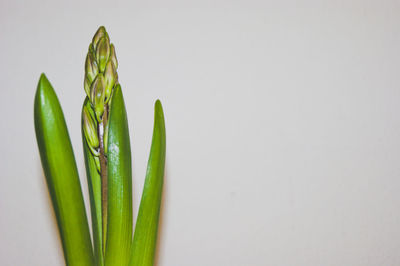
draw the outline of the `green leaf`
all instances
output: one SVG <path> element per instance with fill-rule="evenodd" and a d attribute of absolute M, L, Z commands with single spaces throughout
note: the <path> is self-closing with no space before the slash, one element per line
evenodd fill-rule
<path fill-rule="evenodd" d="M 161 103 L 158 99 L 155 104 L 154 126 L 152 142 L 148 164 L 145 182 L 137 220 L 132 247 L 130 266 L 152 266 L 154 263 L 154 258 L 156 246 L 159 217 L 162 194 L 163 181 L 165 164 L 166 142 L 165 125 L 163 112 Z"/>
<path fill-rule="evenodd" d="M 102 236 L 102 214 L 101 203 L 102 205 L 101 196 L 101 178 L 96 165 L 95 159 L 88 145 L 84 132 L 84 123 L 83 118 L 82 121 L 82 138 L 87 178 L 89 190 L 91 212 L 92 222 L 92 226 L 94 249 L 94 253 L 96 264 L 98 266 L 103 266 L 104 262 Z M 90 104 L 87 96 L 85 100 L 83 106 Z M 83 115 L 84 110 L 82 109 L 82 119 Z"/>
<path fill-rule="evenodd" d="M 92 247 L 86 213 L 77 168 L 67 128 L 62 110 L 57 97 L 50 83 L 44 74 L 42 74 L 39 81 L 35 98 L 34 107 L 34 119 L 36 135 L 38 145 L 42 164 L 57 220 L 59 232 L 61 237 L 66 265 L 71 266 L 89 266 L 94 265 Z"/>
<path fill-rule="evenodd" d="M 108 171 L 107 228 L 105 263 L 106 266 L 122 266 L 128 264 L 132 237 L 132 180 L 131 157 L 130 141 L 128 127 L 127 117 L 121 88 L 118 84 L 113 93 L 111 101 L 108 135 L 107 162 Z"/>

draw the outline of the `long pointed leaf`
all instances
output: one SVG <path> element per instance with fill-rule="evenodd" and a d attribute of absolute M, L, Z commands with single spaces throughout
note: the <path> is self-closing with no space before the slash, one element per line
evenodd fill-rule
<path fill-rule="evenodd" d="M 148 164 L 145 182 L 137 220 L 132 247 L 130 266 L 152 266 L 154 263 L 154 258 L 156 246 L 158 227 L 163 182 L 165 162 L 166 144 L 165 124 L 162 106 L 158 99 L 155 104 L 154 126 L 152 142 Z"/>
<path fill-rule="evenodd" d="M 91 241 L 85 208 L 74 155 L 63 113 L 56 95 L 50 83 L 44 74 L 42 74 L 39 81 L 35 98 L 34 107 L 34 118 L 37 142 L 44 171 L 57 220 L 59 230 L 61 237 L 65 260 L 67 265 L 72 266 L 90 266 L 94 265 Z"/>
<path fill-rule="evenodd" d="M 132 238 L 132 183 L 131 154 L 127 117 L 121 87 L 117 85 L 113 94 L 111 102 L 109 123 L 107 163 L 108 171 L 108 193 L 107 206 L 108 204 L 106 245 L 105 262 L 105 266 L 123 266 L 128 264 L 130 249 Z"/>

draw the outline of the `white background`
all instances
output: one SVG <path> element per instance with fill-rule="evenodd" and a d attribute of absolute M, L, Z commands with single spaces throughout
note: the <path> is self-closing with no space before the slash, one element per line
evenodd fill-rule
<path fill-rule="evenodd" d="M 134 214 L 138 209 L 152 133 L 154 100 L 160 98 L 164 107 L 167 131 L 167 163 L 157 266 L 285 266 L 296 265 L 313 266 L 400 265 L 400 1 L 238 1 L 218 0 L 188 1 L 179 0 L 155 1 L 22 1 L 0 0 L 0 74 L 1 110 L 0 245 L 0 264 L 6 266 L 34 265 L 51 266 L 64 264 L 54 217 L 41 167 L 33 126 L 33 98 L 40 73 L 44 71 L 55 88 L 65 113 L 87 203 L 87 186 L 84 171 L 80 125 L 81 104 L 84 98 L 83 82 L 85 54 L 92 37 L 99 25 L 105 25 L 115 46 L 119 63 L 119 77 L 127 106 L 134 162 Z"/>

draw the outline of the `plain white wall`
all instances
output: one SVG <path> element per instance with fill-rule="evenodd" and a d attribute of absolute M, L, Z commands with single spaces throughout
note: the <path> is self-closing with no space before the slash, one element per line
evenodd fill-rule
<path fill-rule="evenodd" d="M 285 266 L 296 265 L 313 266 L 330 265 L 353 266 L 400 265 L 400 1 L 238 1 L 219 0 L 185 1 L 181 0 L 153 1 L 22 1 L 0 0 L 1 153 L 0 204 L 0 264 L 5 266 L 24 265 L 63 265 L 63 256 L 37 149 L 33 124 L 33 98 L 40 73 L 45 72 L 55 88 L 64 110 L 81 176 L 86 201 L 87 187 L 84 171 L 80 127 L 80 109 L 84 98 L 83 81 L 85 56 L 89 42 L 99 25 L 105 25 L 116 48 L 119 65 L 118 71 L 126 101 L 131 133 L 134 165 L 134 210 L 136 214 L 142 189 L 152 130 L 154 100 L 160 98 L 164 106 L 167 130 L 167 164 L 158 261 L 159 266 Z"/>

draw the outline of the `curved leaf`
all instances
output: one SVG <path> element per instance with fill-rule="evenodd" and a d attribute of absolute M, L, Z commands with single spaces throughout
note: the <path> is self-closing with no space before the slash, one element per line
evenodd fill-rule
<path fill-rule="evenodd" d="M 36 136 L 42 164 L 57 220 L 59 230 L 61 237 L 65 260 L 67 265 L 72 266 L 89 266 L 94 265 L 92 248 L 88 224 L 79 178 L 72 147 L 69 136 L 63 113 L 57 97 L 50 83 L 44 74 L 42 74 L 39 81 L 35 98 L 34 107 L 34 117 Z"/>
<path fill-rule="evenodd" d="M 127 117 L 121 88 L 117 84 L 111 100 L 109 124 L 108 139 L 107 164 L 108 170 L 107 228 L 105 263 L 106 266 L 118 266 L 127 265 L 129 260 L 129 255 L 132 238 L 132 182 L 131 153 Z"/>
<path fill-rule="evenodd" d="M 165 122 L 161 103 L 158 99 L 155 104 L 154 126 L 152 142 L 148 164 L 145 182 L 136 225 L 132 247 L 130 266 L 152 266 L 154 263 L 154 258 L 156 246 L 158 227 L 160 209 L 162 193 L 163 182 L 165 163 L 166 145 Z"/>

